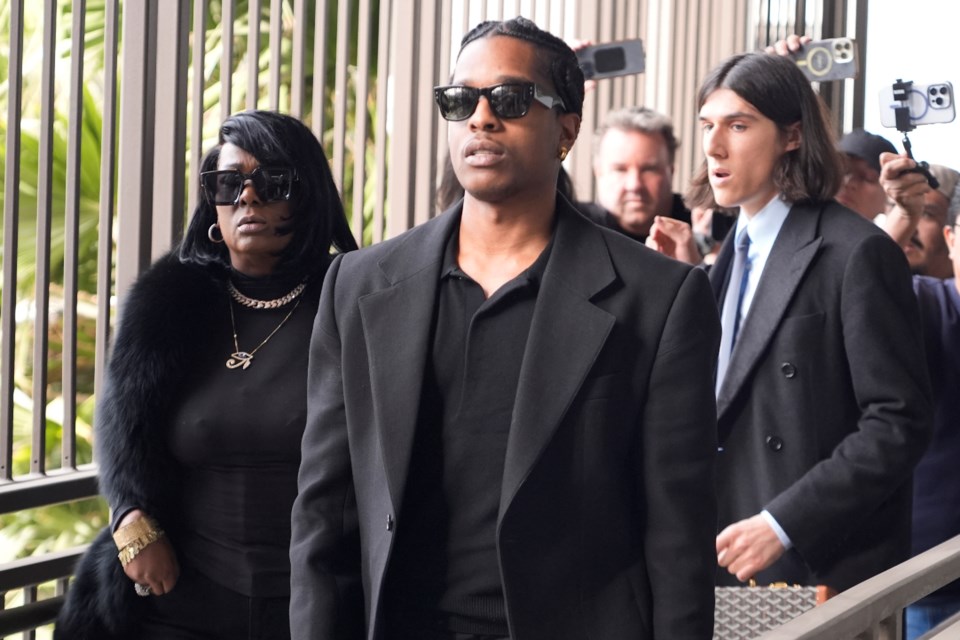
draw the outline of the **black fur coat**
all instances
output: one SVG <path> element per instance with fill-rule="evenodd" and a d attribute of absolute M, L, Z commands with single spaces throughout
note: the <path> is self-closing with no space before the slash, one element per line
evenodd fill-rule
<path fill-rule="evenodd" d="M 105 383 L 96 412 L 95 445 L 100 476 L 100 490 L 112 507 L 137 506 L 157 519 L 174 540 L 177 528 L 175 501 L 178 473 L 164 441 L 168 417 L 183 381 L 213 328 L 217 306 L 210 302 L 225 297 L 225 276 L 210 269 L 181 263 L 173 254 L 160 259 L 138 279 L 128 294 L 117 331 Z M 102 530 L 76 567 L 75 576 L 58 620 L 54 637 L 58 640 L 124 640 L 136 637 L 136 623 L 141 617 L 145 599 L 136 596 L 131 580 L 124 575 L 109 528 Z"/>

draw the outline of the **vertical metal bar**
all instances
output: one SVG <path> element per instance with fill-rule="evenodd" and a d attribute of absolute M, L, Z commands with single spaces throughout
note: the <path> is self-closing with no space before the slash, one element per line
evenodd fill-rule
<path fill-rule="evenodd" d="M 189 155 L 191 176 L 198 175 L 203 153 L 203 140 L 205 74 L 205 51 L 207 0 L 194 0 L 192 60 L 193 74 L 193 83 L 191 101 L 191 127 Z M 187 74 L 187 51 L 188 29 L 184 29 L 182 39 L 178 36 L 178 51 L 182 50 L 182 58 L 177 56 L 177 63 L 173 67 L 170 79 L 177 84 L 175 90 L 185 97 L 167 106 L 168 110 L 183 118 L 183 127 L 185 132 L 187 104 L 186 96 Z M 198 190 L 192 187 L 192 182 L 186 196 L 189 210 L 193 211 L 197 204 Z M 182 159 L 186 142 L 185 135 L 174 140 L 172 151 Z M 178 166 L 180 192 L 184 190 L 185 168 L 182 162 Z M 183 225 L 183 205 L 181 200 L 179 211 L 181 223 L 180 232 L 182 237 Z M 188 14 L 184 6 L 183 19 L 188 20 Z"/>
<path fill-rule="evenodd" d="M 594 140 L 593 134 L 597 127 L 598 114 L 602 112 L 598 92 L 594 90 L 584 98 L 582 122 L 577 144 L 584 152 L 575 152 L 566 165 L 571 169 L 578 195 L 581 199 L 589 201 L 594 199 L 594 181 L 592 177 L 592 158 L 589 152 Z M 579 27 L 578 32 L 581 38 L 601 42 L 600 23 L 602 9 L 597 2 L 587 0 L 577 2 L 571 21 Z M 561 22 L 567 22 L 566 11 L 561 11 Z"/>
<path fill-rule="evenodd" d="M 305 72 L 307 21 L 308 14 L 306 0 L 294 0 L 293 43 L 290 113 L 299 119 L 303 119 L 304 105 Z"/>
<path fill-rule="evenodd" d="M 353 164 L 352 224 L 355 237 L 360 241 L 363 235 L 364 211 L 364 199 L 366 176 L 366 147 L 368 140 L 368 114 L 371 32 L 371 0 L 359 0 L 357 21 L 358 25 L 356 76 L 355 86 L 356 90 L 354 123 Z"/>
<path fill-rule="evenodd" d="M 393 77 L 408 79 L 405 83 L 393 82 L 393 112 L 391 116 L 392 131 L 391 136 L 389 166 L 396 169 L 389 174 L 388 195 L 389 216 L 387 220 L 387 231 L 390 236 L 394 236 L 410 228 L 413 223 L 414 190 L 411 179 L 405 175 L 405 169 L 416 166 L 416 151 L 413 133 L 416 129 L 416 120 L 414 88 L 419 85 L 418 44 L 417 30 L 419 25 L 420 2 L 404 8 L 408 10 L 392 12 L 391 55 L 394 62 L 391 67 Z"/>
<path fill-rule="evenodd" d="M 461 29 L 459 34 L 460 40 L 468 32 L 472 25 L 471 21 L 470 16 L 469 6 L 465 6 L 463 12 L 462 18 Z"/>
<path fill-rule="evenodd" d="M 312 129 L 322 144 L 324 139 L 323 135 L 325 130 L 326 76 L 327 56 L 326 52 L 327 42 L 327 19 L 329 0 L 318 0 L 316 4 L 313 67 L 312 108 Z"/>
<path fill-rule="evenodd" d="M 439 146 L 436 135 L 437 129 L 438 111 L 432 107 L 431 92 L 438 79 L 439 40 L 437 31 L 441 0 L 423 1 L 419 18 L 418 41 L 418 59 L 419 71 L 416 81 L 411 83 L 414 93 L 411 97 L 411 105 L 414 111 L 415 161 L 415 173 L 413 179 L 413 189 L 414 225 L 429 220 L 434 208 L 435 198 L 433 178 L 436 174 L 437 166 L 435 149 Z"/>
<path fill-rule="evenodd" d="M 609 41 L 622 40 L 625 36 L 625 30 L 626 24 L 624 12 L 625 8 L 625 0 L 614 0 L 609 3 L 611 12 L 610 36 Z M 612 102 L 611 106 L 619 107 L 624 104 L 624 92 L 625 78 L 624 77 L 614 78 L 611 84 L 612 93 L 611 98 Z"/>
<path fill-rule="evenodd" d="M 260 25 L 261 9 L 260 0 L 250 0 L 248 11 L 248 29 L 247 52 L 248 71 L 247 96 L 247 109 L 256 109 L 259 97 L 259 67 Z"/>
<path fill-rule="evenodd" d="M 282 16 L 282 0 L 271 0 L 270 7 L 269 54 L 269 67 L 268 71 L 269 85 L 269 104 L 271 110 L 280 110 L 281 60 L 281 40 L 283 31 Z"/>
<path fill-rule="evenodd" d="M 43 9 L 42 64 L 40 101 L 41 107 L 37 196 L 35 270 L 35 320 L 33 324 L 33 391 L 32 434 L 30 474 L 42 474 L 45 470 L 46 416 L 48 371 L 47 354 L 49 343 L 49 301 L 52 207 L 54 94 L 56 51 L 56 26 L 57 0 L 45 0 Z M 8 158 L 7 161 L 19 162 L 19 158 Z"/>
<path fill-rule="evenodd" d="M 10 0 L 10 48 L 8 62 L 8 74 L 7 109 L 4 192 L 3 282 L 0 337 L 0 481 L 12 479 L 13 406 L 16 317 L 16 260 L 18 244 L 19 216 L 20 153 L 23 39 L 23 0 Z"/>
<path fill-rule="evenodd" d="M 441 4 L 441 10 L 438 58 L 439 79 L 441 83 L 447 83 L 452 68 L 451 57 L 453 18 L 451 4 L 446 2 Z M 445 120 L 437 119 L 437 142 L 435 152 L 435 164 L 437 170 L 431 182 L 434 194 L 446 169 L 445 165 L 448 161 L 449 153 L 447 142 L 447 134 L 448 128 Z M 431 218 L 440 211 L 433 211 L 436 206 L 436 198 L 431 199 Z M 429 106 L 433 108 L 432 102 Z"/>
<path fill-rule="evenodd" d="M 802 35 L 808 32 L 807 27 L 806 14 L 807 8 L 805 0 L 796 0 L 794 15 L 794 34 Z"/>
<path fill-rule="evenodd" d="M 377 177 L 373 221 L 372 242 L 377 243 L 384 239 L 387 190 L 387 159 L 388 79 L 393 69 L 391 51 L 392 0 L 381 0 L 378 33 L 378 47 L 377 51 L 378 61 L 375 143 L 375 165 Z"/>
<path fill-rule="evenodd" d="M 234 45 L 234 0 L 222 0 L 221 46 L 220 79 L 221 99 L 220 122 L 224 121 L 232 112 L 233 67 Z M 196 171 L 196 165 L 192 165 L 194 172 Z"/>
<path fill-rule="evenodd" d="M 115 193 L 117 101 L 117 65 L 119 0 L 105 0 L 104 58 L 104 93 L 102 117 L 101 148 L 98 256 L 97 279 L 97 317 L 94 391 L 98 394 L 103 387 L 111 335 L 110 318 L 112 281 L 113 225 L 115 210 Z"/>
<path fill-rule="evenodd" d="M 23 588 L 23 605 L 25 606 L 33 603 L 37 601 L 37 586 L 29 586 Z M 22 640 L 35 640 L 36 636 L 35 630 L 28 630 L 21 633 Z"/>
<path fill-rule="evenodd" d="M 117 247 L 117 270 L 116 285 L 117 295 L 121 300 L 129 286 L 141 271 L 149 265 L 152 209 L 154 140 L 156 41 L 156 3 L 146 0 L 125 0 L 123 7 L 123 62 L 124 76 L 120 99 L 120 114 L 118 198 L 119 232 Z"/>
<path fill-rule="evenodd" d="M 614 39 L 615 10 L 614 5 L 614 0 L 603 0 L 597 5 L 598 19 L 595 42 L 608 42 Z M 608 80 L 597 83 L 595 91 L 598 117 L 602 118 L 610 109 L 613 102 L 613 84 Z"/>
<path fill-rule="evenodd" d="M 83 125 L 83 80 L 86 0 L 74 0 L 72 5 L 71 70 L 68 138 L 64 251 L 64 312 L 62 367 L 62 389 L 63 407 L 62 440 L 63 456 L 69 467 L 75 467 L 76 461 L 77 351 L 77 312 L 79 251 L 81 146 Z"/>
<path fill-rule="evenodd" d="M 154 181 L 165 186 L 152 194 L 154 217 L 152 223 L 152 256 L 157 257 L 165 252 L 182 237 L 184 225 L 185 191 L 185 167 L 187 88 L 186 74 L 188 61 L 190 21 L 189 0 L 168 0 L 165 11 L 159 12 L 157 18 L 157 59 L 166 62 L 156 67 L 156 98 L 157 104 L 155 132 L 156 147 Z M 196 0 L 194 7 L 198 15 L 205 11 L 206 0 Z M 203 73 L 201 66 L 199 72 L 201 93 Z M 201 48 L 203 30 L 201 14 Z"/>
<path fill-rule="evenodd" d="M 623 7 L 625 28 L 624 37 L 630 39 L 641 37 L 641 23 L 640 18 L 641 4 L 644 4 L 639 0 L 634 0 L 633 2 L 629 2 Z M 631 75 L 624 79 L 624 101 L 623 106 L 638 104 L 644 104 L 641 100 L 642 84 L 638 75 Z"/>
<path fill-rule="evenodd" d="M 856 4 L 855 29 L 854 35 L 859 52 L 859 71 L 853 82 L 852 111 L 852 128 L 862 128 L 864 123 L 866 104 L 865 95 L 867 64 L 867 56 L 868 16 L 868 0 L 855 0 Z"/>
<path fill-rule="evenodd" d="M 351 52 L 349 47 L 352 28 L 350 17 L 350 2 L 338 2 L 336 65 L 334 99 L 334 117 L 332 165 L 334 181 L 340 194 L 344 195 L 346 136 L 346 129 L 348 69 Z"/>

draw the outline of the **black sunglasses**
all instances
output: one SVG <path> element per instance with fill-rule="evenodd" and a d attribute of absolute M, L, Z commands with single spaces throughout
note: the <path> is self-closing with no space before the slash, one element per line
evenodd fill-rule
<path fill-rule="evenodd" d="M 200 177 L 201 185 L 208 201 L 214 205 L 237 205 L 245 184 L 249 180 L 252 184 L 260 200 L 265 203 L 289 200 L 294 182 L 299 181 L 296 169 L 285 167 L 264 167 L 260 166 L 248 175 L 235 169 L 201 172 Z"/>
<path fill-rule="evenodd" d="M 435 98 L 442 117 L 449 121 L 461 121 L 470 117 L 475 111 L 481 96 L 486 97 L 494 113 L 500 118 L 511 119 L 526 116 L 534 99 L 550 109 L 557 105 L 564 110 L 564 104 L 559 97 L 544 92 L 533 82 L 511 82 L 480 88 L 459 85 L 439 86 L 434 88 Z"/>

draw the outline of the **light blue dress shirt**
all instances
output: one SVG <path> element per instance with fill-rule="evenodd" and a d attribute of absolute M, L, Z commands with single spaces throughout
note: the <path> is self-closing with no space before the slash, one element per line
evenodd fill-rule
<path fill-rule="evenodd" d="M 734 233 L 739 234 L 744 227 L 751 238 L 747 256 L 749 268 L 748 282 L 741 303 L 741 327 L 744 325 L 765 265 L 775 241 L 789 213 L 792 204 L 778 195 L 769 202 L 751 218 L 741 211 Z M 764 509 L 761 514 L 774 531 L 786 550 L 793 546 L 790 538 L 771 514 Z"/>

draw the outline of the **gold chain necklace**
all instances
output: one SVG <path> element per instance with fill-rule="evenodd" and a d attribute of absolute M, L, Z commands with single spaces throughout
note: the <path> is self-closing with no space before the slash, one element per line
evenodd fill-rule
<path fill-rule="evenodd" d="M 255 353 L 269 341 L 284 325 L 290 318 L 296 310 L 303 298 L 298 298 L 296 303 L 277 326 L 259 345 L 249 352 L 241 351 L 238 345 L 237 333 L 233 308 L 233 302 L 230 303 L 230 313 L 235 351 L 226 362 L 227 369 L 236 369 L 240 368 L 246 370 L 250 366 Z"/>
<path fill-rule="evenodd" d="M 287 294 L 279 298 L 272 300 L 259 300 L 246 296 L 239 291 L 229 279 L 227 282 L 227 287 L 230 294 L 235 301 L 244 306 L 256 309 L 274 309 L 284 306 L 300 295 L 304 290 L 306 286 L 306 279 Z"/>

